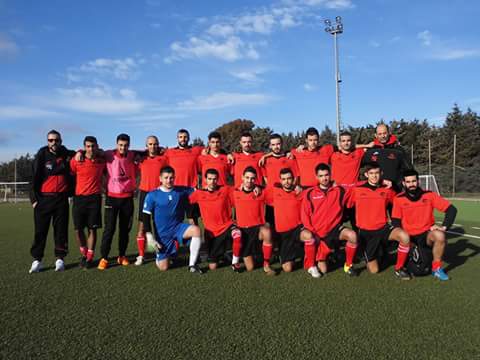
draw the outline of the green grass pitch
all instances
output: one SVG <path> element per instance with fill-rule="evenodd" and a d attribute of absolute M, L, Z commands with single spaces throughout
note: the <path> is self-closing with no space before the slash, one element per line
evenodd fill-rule
<path fill-rule="evenodd" d="M 29 252 L 33 230 L 32 209 L 27 205 L 0 205 L 0 246 L 1 330 L 0 359 L 98 359 L 165 359 L 169 358 L 212 359 L 246 358 L 287 359 L 467 359 L 480 358 L 480 202 L 456 202 L 459 212 L 456 222 L 468 236 L 450 235 L 445 262 L 452 281 L 441 283 L 429 276 L 406 282 L 394 279 L 392 265 L 376 276 L 363 271 L 358 278 L 347 278 L 339 268 L 322 279 L 311 279 L 302 270 L 267 278 L 260 269 L 252 273 L 233 274 L 228 267 L 202 276 L 189 274 L 184 266 L 161 274 L 151 262 L 144 266 L 113 267 L 104 272 L 93 269 L 85 271 L 78 268 L 78 251 L 71 231 L 70 254 L 66 259 L 67 271 L 58 274 L 53 271 L 53 240 L 49 239 L 44 262 L 48 269 L 39 274 L 28 275 L 31 262 Z M 129 250 L 132 260 L 136 252 L 133 228 Z M 117 254 L 115 241 L 111 255 Z"/>

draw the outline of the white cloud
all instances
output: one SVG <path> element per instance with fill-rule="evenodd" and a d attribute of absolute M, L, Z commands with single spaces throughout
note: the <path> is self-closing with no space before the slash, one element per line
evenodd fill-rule
<path fill-rule="evenodd" d="M 417 35 L 417 38 L 421 41 L 424 46 L 430 46 L 432 42 L 432 35 L 429 30 L 425 30 L 421 32 L 420 31 Z"/>
<path fill-rule="evenodd" d="M 80 81 L 86 73 L 104 77 L 109 77 L 121 80 L 131 80 L 138 77 L 140 66 L 145 63 L 144 59 L 140 58 L 126 57 L 128 58 L 121 59 L 99 58 L 83 64 L 78 67 L 68 68 L 67 77 L 70 81 Z"/>
<path fill-rule="evenodd" d="M 49 118 L 63 116 L 59 112 L 52 111 L 41 108 L 25 106 L 0 106 L 0 119 L 4 120 L 15 119 L 41 118 Z"/>
<path fill-rule="evenodd" d="M 307 83 L 306 82 L 303 86 L 304 90 L 308 92 L 312 92 L 317 90 L 318 87 L 314 85 Z"/>
<path fill-rule="evenodd" d="M 303 0 L 301 2 L 307 5 L 312 6 L 320 6 L 324 7 L 328 9 L 349 9 L 354 7 L 354 5 L 351 0 Z"/>
<path fill-rule="evenodd" d="M 274 100 L 274 97 L 265 94 L 255 93 L 251 94 L 237 93 L 220 92 L 207 96 L 203 96 L 195 97 L 190 100 L 186 100 L 179 103 L 178 108 L 186 110 L 211 110 L 230 107 L 256 105 L 264 105 Z"/>
<path fill-rule="evenodd" d="M 480 57 L 480 49 L 444 49 L 437 51 L 431 55 L 432 58 L 438 60 L 446 60 L 444 61 L 452 60 L 456 60 L 468 58 Z"/>
<path fill-rule="evenodd" d="M 18 53 L 19 49 L 17 45 L 11 38 L 4 34 L 0 33 L 0 57 L 3 56 L 8 56 L 6 57 L 14 56 Z"/>
<path fill-rule="evenodd" d="M 234 34 L 235 30 L 232 25 L 220 24 L 214 24 L 208 28 L 206 32 L 211 35 L 214 36 L 221 37 L 225 37 L 230 36 Z"/>
<path fill-rule="evenodd" d="M 236 78 L 250 83 L 256 83 L 264 81 L 259 76 L 264 73 L 265 73 L 265 69 L 254 69 L 252 70 L 245 70 L 231 71 L 230 74 L 231 75 Z"/>
<path fill-rule="evenodd" d="M 369 42 L 369 46 L 375 48 L 377 48 L 381 46 L 382 45 L 378 42 L 374 40 L 370 40 Z"/>

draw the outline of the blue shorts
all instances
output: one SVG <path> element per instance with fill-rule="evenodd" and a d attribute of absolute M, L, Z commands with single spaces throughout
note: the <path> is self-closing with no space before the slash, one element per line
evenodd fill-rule
<path fill-rule="evenodd" d="M 176 257 L 177 251 L 175 244 L 176 239 L 180 245 L 188 245 L 189 239 L 184 241 L 183 236 L 184 234 L 191 225 L 183 223 L 179 223 L 172 231 L 167 233 L 161 234 L 157 234 L 157 241 L 162 245 L 162 249 L 156 254 L 156 261 L 164 260 L 172 257 Z"/>

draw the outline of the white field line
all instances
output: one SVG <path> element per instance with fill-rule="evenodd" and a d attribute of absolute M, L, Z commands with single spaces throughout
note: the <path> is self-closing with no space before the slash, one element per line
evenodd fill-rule
<path fill-rule="evenodd" d="M 460 236 L 473 238 L 476 239 L 480 239 L 480 236 L 478 236 L 467 234 L 451 231 L 446 231 L 447 233 Z"/>
<path fill-rule="evenodd" d="M 480 230 L 480 227 L 472 227 L 472 229 Z"/>

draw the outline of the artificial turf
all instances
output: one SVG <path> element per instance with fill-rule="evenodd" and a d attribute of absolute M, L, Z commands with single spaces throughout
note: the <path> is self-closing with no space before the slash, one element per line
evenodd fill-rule
<path fill-rule="evenodd" d="M 193 359 L 262 358 L 301 359 L 305 358 L 356 359 L 471 359 L 480 357 L 480 315 L 478 309 L 480 301 L 480 239 L 465 237 L 450 237 L 445 260 L 451 281 L 442 283 L 429 276 L 407 282 L 394 279 L 392 265 L 376 276 L 363 271 L 358 278 L 347 278 L 339 268 L 321 279 L 310 278 L 302 270 L 267 278 L 260 269 L 252 273 L 233 274 L 228 267 L 201 276 L 188 273 L 184 266 L 160 274 L 152 262 L 140 267 L 112 267 L 102 273 L 95 268 L 86 271 L 78 268 L 78 250 L 74 244 L 72 230 L 70 238 L 70 254 L 66 259 L 67 271 L 58 274 L 53 271 L 53 240 L 49 239 L 44 262 L 48 269 L 38 274 L 28 275 L 31 259 L 29 253 L 33 232 L 32 209 L 27 205 L 0 205 L 1 334 L 0 359 L 42 358 L 89 359 L 140 359 L 189 358 Z M 470 227 L 479 227 L 480 203 L 456 202 L 460 212 L 455 223 L 463 224 L 465 233 L 480 235 L 480 231 Z M 132 260 L 136 254 L 133 228 L 129 250 Z M 115 242 L 111 254 L 117 251 Z"/>

